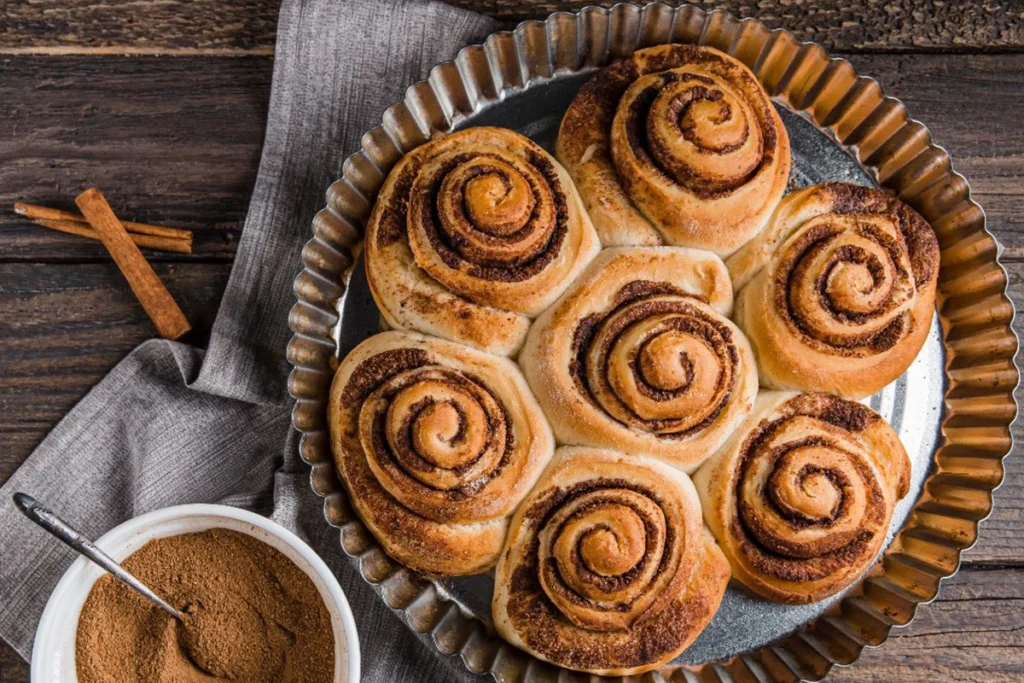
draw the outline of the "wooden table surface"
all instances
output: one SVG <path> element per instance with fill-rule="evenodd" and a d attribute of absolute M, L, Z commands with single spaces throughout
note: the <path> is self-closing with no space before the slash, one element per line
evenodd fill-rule
<path fill-rule="evenodd" d="M 229 272 L 258 165 L 271 79 L 278 0 L 37 0 L 29 2 L 6 1 L 0 23 L 0 386 L 0 482 L 4 482 L 62 416 L 133 347 L 154 335 L 151 326 L 101 245 L 37 228 L 14 214 L 10 206 L 19 199 L 72 209 L 74 195 L 90 184 L 103 188 L 122 218 L 194 229 L 196 252 L 189 257 L 150 253 L 153 264 L 196 328 L 192 343 L 205 344 Z M 1024 2 L 1017 0 L 974 2 L 906 0 L 856 0 L 837 10 L 830 0 L 713 0 L 701 3 L 788 28 L 844 57 L 905 103 L 951 153 L 956 169 L 967 176 L 1005 250 L 1011 293 L 1018 307 L 1024 302 Z M 1024 681 L 1024 468 L 1016 452 L 1007 460 L 1006 479 L 977 547 L 965 554 L 963 568 L 908 628 L 897 630 L 883 648 L 866 652 L 854 667 L 836 671 L 832 679 L 850 681 Z M 537 0 L 456 0 L 460 4 L 510 21 L 590 3 Z M 0 645 L 0 683 L 28 682 L 28 667 L 10 648 Z"/>

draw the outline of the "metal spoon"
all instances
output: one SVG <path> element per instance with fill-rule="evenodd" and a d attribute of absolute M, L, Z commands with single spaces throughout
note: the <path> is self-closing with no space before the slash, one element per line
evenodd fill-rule
<path fill-rule="evenodd" d="M 73 528 L 32 497 L 24 493 L 18 492 L 13 495 L 14 504 L 31 520 L 67 545 L 92 561 L 108 572 L 115 578 L 136 591 L 179 621 L 184 621 L 184 615 L 162 599 L 109 556 L 101 550 L 87 537 Z"/>

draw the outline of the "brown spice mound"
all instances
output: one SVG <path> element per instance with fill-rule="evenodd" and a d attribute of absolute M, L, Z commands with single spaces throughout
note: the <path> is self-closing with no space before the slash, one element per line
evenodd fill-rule
<path fill-rule="evenodd" d="M 225 529 L 214 530 L 153 540 L 129 557 L 123 566 L 187 616 L 183 625 L 110 576 L 101 577 L 90 591 L 79 620 L 76 648 L 76 666 L 79 683 L 188 683 L 224 680 L 251 683 L 331 683 L 334 673 L 334 636 L 329 612 L 311 579 L 279 551 L 248 535 Z"/>

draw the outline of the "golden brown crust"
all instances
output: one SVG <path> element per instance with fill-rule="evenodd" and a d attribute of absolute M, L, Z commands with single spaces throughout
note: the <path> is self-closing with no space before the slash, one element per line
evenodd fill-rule
<path fill-rule="evenodd" d="M 771 388 L 825 391 L 856 400 L 872 394 L 899 377 L 915 359 L 925 341 L 932 322 L 940 255 L 934 231 L 922 217 L 897 199 L 881 191 L 843 183 L 825 183 L 794 192 L 781 202 L 767 229 L 726 261 L 738 292 L 735 319 L 748 336 L 756 354 L 762 384 Z"/>
<path fill-rule="evenodd" d="M 631 675 L 649 671 L 673 659 L 697 637 L 716 612 L 728 582 L 728 564 L 703 525 L 696 492 L 686 474 L 655 460 L 595 448 L 559 448 L 553 461 L 513 519 L 505 549 L 497 567 L 492 615 L 499 634 L 516 646 L 563 667 L 605 675 Z"/>
<path fill-rule="evenodd" d="M 536 320 L 518 360 L 561 443 L 597 446 L 658 457 L 690 472 L 719 447 L 752 406 L 758 383 L 752 352 L 740 330 L 725 317 L 731 307 L 731 287 L 722 261 L 711 252 L 676 247 L 606 248 L 554 306 Z"/>
<path fill-rule="evenodd" d="M 510 516 L 550 458 L 554 447 L 550 429 L 517 369 L 510 361 L 451 342 L 404 332 L 386 332 L 364 341 L 346 357 L 336 373 L 331 390 L 328 418 L 335 463 L 355 510 L 387 552 L 407 566 L 436 574 L 456 575 L 483 572 L 497 561 Z"/>
<path fill-rule="evenodd" d="M 896 503 L 909 492 L 910 461 L 894 430 L 876 413 L 864 405 L 825 394 L 800 394 L 789 392 L 761 392 L 753 412 L 722 449 L 693 476 L 707 522 L 732 566 L 733 575 L 753 592 L 783 603 L 810 603 L 834 594 L 849 586 L 874 562 L 884 542 Z"/>
<path fill-rule="evenodd" d="M 557 141 L 557 156 L 573 177 L 604 246 L 669 244 L 709 249 L 723 256 L 731 253 L 761 230 L 785 191 L 790 165 L 789 136 L 766 92 L 748 68 L 739 61 L 713 48 L 689 45 L 664 45 L 635 51 L 632 56 L 605 69 L 584 85 L 564 116 Z"/>
<path fill-rule="evenodd" d="M 522 343 L 531 318 L 549 305 L 597 252 L 600 244 L 568 174 L 549 154 L 528 139 L 509 129 L 481 127 L 458 132 L 424 144 L 401 159 L 386 179 L 368 222 L 365 254 L 368 284 L 389 326 L 415 330 L 458 341 L 502 355 L 513 355 Z"/>

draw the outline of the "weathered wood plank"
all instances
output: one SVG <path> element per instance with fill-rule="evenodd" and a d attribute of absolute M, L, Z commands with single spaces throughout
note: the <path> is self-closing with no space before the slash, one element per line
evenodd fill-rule
<path fill-rule="evenodd" d="M 150 52 L 188 54 L 273 54 L 280 0 L 145 0 L 128 4 L 106 2 L 102 0 L 47 0 L 42 2 L 6 2 L 3 21 L 0 25 L 0 52 L 16 53 L 23 52 L 62 54 L 88 52 L 117 54 L 128 52 Z"/>
<path fill-rule="evenodd" d="M 75 53 L 126 54 L 269 54 L 273 52 L 279 2 L 275 0 L 146 0 L 125 5 L 97 0 L 45 0 L 29 3 L 9 3 L 0 30 L 0 53 L 71 54 Z M 984 3 L 951 2 L 937 3 L 926 0 L 857 0 L 838 4 L 827 0 L 799 0 L 764 2 L 757 0 L 705 0 L 695 3 L 706 9 L 725 9 L 743 17 L 758 17 L 773 27 L 787 27 L 803 39 L 816 41 L 833 50 L 989 49 L 1024 47 L 1020 5 L 1013 0 L 994 0 Z M 556 10 L 575 10 L 590 4 L 612 5 L 614 0 L 449 0 L 454 4 L 508 21 L 543 17 Z"/>
<path fill-rule="evenodd" d="M 915 621 L 906 629 L 897 629 L 882 647 L 866 651 L 854 666 L 835 670 L 828 680 L 853 682 L 886 681 L 933 683 L 937 681 L 973 681 L 991 683 L 1006 683 L 1024 681 L 1024 596 L 1021 591 L 1024 575 L 1023 569 L 1004 569 L 985 571 L 965 569 L 943 585 L 939 598 L 932 604 L 919 607 Z"/>
<path fill-rule="evenodd" d="M 0 59 L 0 118 L 6 126 L 0 138 L 0 260 L 91 259 L 106 257 L 101 244 L 39 228 L 13 213 L 11 205 L 19 200 L 74 210 L 74 196 L 87 186 L 100 186 L 122 218 L 195 230 L 194 252 L 201 259 L 232 257 L 255 179 L 263 139 L 272 68 L 271 57 L 211 58 L 7 56 Z"/>
<path fill-rule="evenodd" d="M 29 666 L 17 653 L 4 642 L 0 640 L 0 680 L 4 683 L 29 683 Z"/>
<path fill-rule="evenodd" d="M 124 356 L 141 342 L 156 336 L 152 324 L 131 293 L 122 275 L 112 263 L 90 264 L 0 264 L 0 398 L 0 433 L 4 433 L 4 447 L 0 452 L 0 482 L 5 481 L 63 415 Z M 205 346 L 230 268 L 230 264 L 173 263 L 154 266 L 192 324 L 193 332 L 182 340 Z"/>
<path fill-rule="evenodd" d="M 863 0 L 840 2 L 825 0 L 796 0 L 764 2 L 760 0 L 701 0 L 693 3 L 707 10 L 724 9 L 742 18 L 755 17 L 771 26 L 789 29 L 803 40 L 818 42 L 830 50 L 908 50 L 917 48 L 946 49 L 1018 47 L 1024 43 L 1020 4 L 1012 0 L 1001 0 L 983 3 L 955 2 L 936 3 L 925 0 Z M 452 3 L 504 19 L 523 19 L 540 17 L 557 10 L 575 10 L 588 5 L 613 6 L 614 0 L 447 0 Z M 668 4 L 680 5 L 680 0 L 669 0 Z"/>
<path fill-rule="evenodd" d="M 46 57 L 20 56 L 0 59 L 0 116 L 10 133 L 0 137 L 0 260 L 37 260 L 103 258 L 102 247 L 71 236 L 58 235 L 29 224 L 9 210 L 14 201 L 23 200 L 69 208 L 76 193 L 88 184 L 101 187 L 124 217 L 196 230 L 195 253 L 203 258 L 232 256 L 258 166 L 272 67 L 271 58 Z M 1007 247 L 1007 258 L 1024 259 L 1024 127 L 1013 125 L 1012 112 L 1024 111 L 1024 54 L 1007 55 L 854 55 L 851 60 L 864 73 L 877 78 L 889 93 L 904 100 L 913 116 L 929 125 L 936 140 L 951 152 L 956 168 L 970 179 L 975 196 L 988 212 L 991 227 Z"/>

